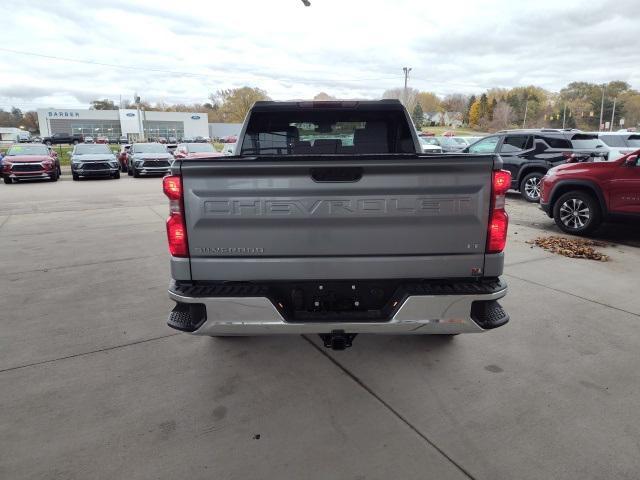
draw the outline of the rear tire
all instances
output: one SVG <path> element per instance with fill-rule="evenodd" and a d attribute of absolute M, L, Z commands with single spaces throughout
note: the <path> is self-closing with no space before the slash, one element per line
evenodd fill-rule
<path fill-rule="evenodd" d="M 520 191 L 522 198 L 529 202 L 534 203 L 538 203 L 540 199 L 540 194 L 541 180 L 544 174 L 540 172 L 534 172 L 525 176 L 522 180 L 520 184 Z"/>
<path fill-rule="evenodd" d="M 554 220 L 557 226 L 565 233 L 577 235 L 584 235 L 589 233 L 596 229 L 600 224 L 602 220 L 602 213 L 597 199 L 592 195 L 583 191 L 571 191 L 564 194 L 558 198 L 554 204 L 553 209 Z"/>
<path fill-rule="evenodd" d="M 134 167 L 133 172 L 133 177 L 136 178 L 140 178 L 140 174 Z"/>
<path fill-rule="evenodd" d="M 132 168 L 127 168 L 127 172 L 128 176 L 132 176 L 133 174 L 132 170 L 130 169 Z"/>

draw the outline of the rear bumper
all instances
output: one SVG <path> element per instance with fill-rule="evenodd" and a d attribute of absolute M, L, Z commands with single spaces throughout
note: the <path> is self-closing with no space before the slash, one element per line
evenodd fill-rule
<path fill-rule="evenodd" d="M 287 321 L 281 312 L 267 296 L 190 296 L 176 290 L 172 284 L 168 296 L 178 304 L 169 317 L 169 326 L 197 335 L 245 335 L 329 333 L 336 330 L 352 333 L 391 334 L 444 334 L 477 333 L 504 325 L 509 319 L 496 301 L 507 294 L 507 285 L 501 281 L 495 281 L 490 288 L 482 289 L 482 293 L 447 293 L 456 289 L 438 287 L 423 295 L 407 295 L 394 310 L 389 320 L 383 321 L 295 322 Z M 496 307 L 502 312 L 502 316 L 496 319 Z M 188 319 L 189 314 L 200 318 Z M 487 314 L 494 317 L 487 319 Z"/>

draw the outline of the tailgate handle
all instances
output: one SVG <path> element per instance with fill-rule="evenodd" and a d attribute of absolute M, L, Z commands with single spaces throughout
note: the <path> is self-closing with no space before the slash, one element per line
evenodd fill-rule
<path fill-rule="evenodd" d="M 357 182 L 362 178 L 363 170 L 361 167 L 328 167 L 326 168 L 312 168 L 310 172 L 312 179 L 316 182 Z"/>

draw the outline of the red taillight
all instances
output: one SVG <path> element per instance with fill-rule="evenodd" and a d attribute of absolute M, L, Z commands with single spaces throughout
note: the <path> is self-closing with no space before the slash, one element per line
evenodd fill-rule
<path fill-rule="evenodd" d="M 187 235 L 184 217 L 184 209 L 182 191 L 182 182 L 180 176 L 167 176 L 163 178 L 163 191 L 170 201 L 170 215 L 166 224 L 169 249 L 171 255 L 178 257 L 188 257 L 188 246 Z"/>
<path fill-rule="evenodd" d="M 511 176 L 510 172 L 503 170 L 493 171 L 492 184 L 492 197 L 489 218 L 486 253 L 499 253 L 503 251 L 506 244 L 508 225 L 508 215 L 504 209 L 505 203 L 505 195 L 510 186 L 511 180 Z"/>
<path fill-rule="evenodd" d="M 171 200 L 180 200 L 182 193 L 181 176 L 165 176 L 163 179 L 163 190 L 166 196 Z"/>
<path fill-rule="evenodd" d="M 493 171 L 493 195 L 505 195 L 508 190 L 509 190 L 511 181 L 511 175 L 509 171 L 503 170 Z"/>
<path fill-rule="evenodd" d="M 187 235 L 182 214 L 171 213 L 166 224 L 170 255 L 178 257 L 188 257 Z"/>
<path fill-rule="evenodd" d="M 503 210 L 496 210 L 492 212 L 492 214 L 490 219 L 487 246 L 487 253 L 498 253 L 503 251 L 506 245 L 508 225 L 508 214 Z"/>

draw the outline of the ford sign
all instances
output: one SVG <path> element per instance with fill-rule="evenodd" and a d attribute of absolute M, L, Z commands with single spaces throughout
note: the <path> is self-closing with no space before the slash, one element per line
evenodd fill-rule
<path fill-rule="evenodd" d="M 134 117 L 135 115 L 134 113 L 128 112 L 130 113 L 126 113 L 126 116 L 130 117 Z"/>
<path fill-rule="evenodd" d="M 199 120 L 201 117 L 197 115 L 193 115 L 192 114 L 191 119 L 195 120 Z"/>

